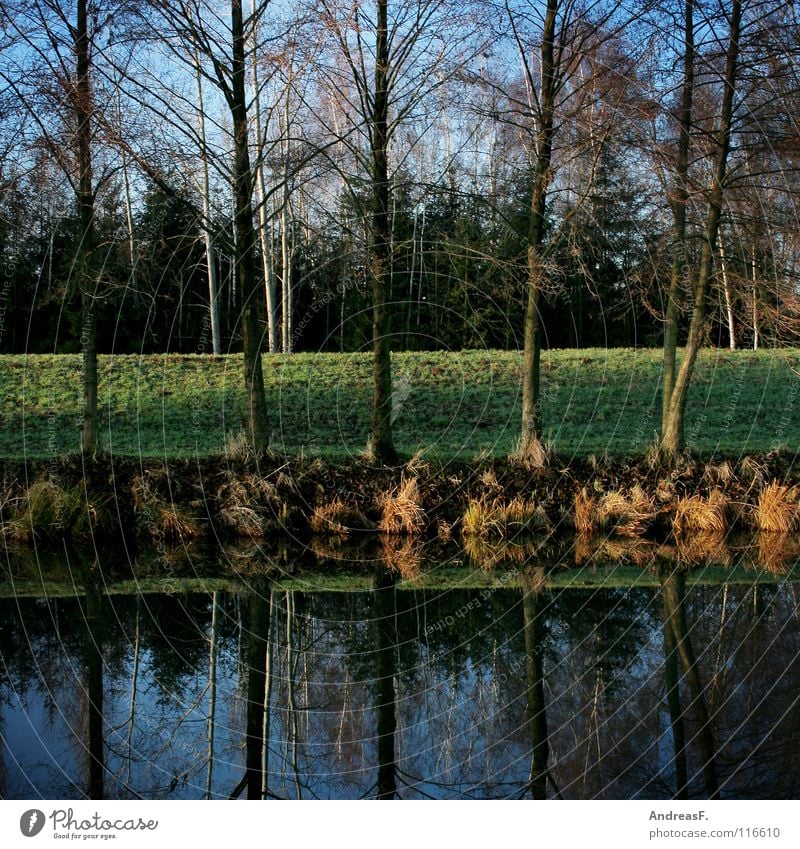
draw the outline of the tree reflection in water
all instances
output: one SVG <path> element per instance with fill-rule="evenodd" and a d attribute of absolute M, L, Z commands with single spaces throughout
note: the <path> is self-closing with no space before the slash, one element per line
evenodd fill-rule
<path fill-rule="evenodd" d="M 792 797 L 800 790 L 791 755 L 800 742 L 797 711 L 800 638 L 795 586 L 788 582 L 705 585 L 665 562 L 653 587 L 545 588 L 542 576 L 526 572 L 521 591 L 499 584 L 488 589 L 415 590 L 382 573 L 368 590 L 333 592 L 290 590 L 265 581 L 200 592 L 107 595 L 99 571 L 88 572 L 80 597 L 0 599 L 2 780 L 4 796 L 204 798 L 399 798 L 456 797 L 611 798 Z"/>
<path fill-rule="evenodd" d="M 707 706 L 706 698 L 686 616 L 686 571 L 672 562 L 659 566 L 664 616 L 663 624 L 666 686 L 675 751 L 676 792 L 675 798 L 687 799 L 689 781 L 686 759 L 686 741 L 680 695 L 678 664 L 679 658 L 690 696 L 689 711 L 696 713 L 698 726 L 696 737 L 699 747 L 706 795 L 710 798 L 719 798 L 719 788 L 716 765 L 716 752 L 712 725 Z"/>

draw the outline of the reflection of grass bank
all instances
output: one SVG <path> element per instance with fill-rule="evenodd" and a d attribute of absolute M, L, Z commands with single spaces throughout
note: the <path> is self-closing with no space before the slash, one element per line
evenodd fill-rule
<path fill-rule="evenodd" d="M 244 412 L 240 356 L 208 357 L 181 355 L 99 357 L 102 446 L 116 455 L 171 457 L 220 454 L 241 429 Z M 410 455 L 420 448 L 436 458 L 471 458 L 482 452 L 499 457 L 512 453 L 518 436 L 521 356 L 514 352 L 467 351 L 393 354 L 396 383 L 403 388 L 397 407 L 396 440 L 400 450 Z M 659 424 L 660 351 L 655 350 L 589 349 L 543 352 L 543 415 L 548 437 L 562 456 L 602 454 L 629 456 L 645 452 Z M 797 377 L 792 370 L 800 358 L 798 350 L 743 352 L 703 350 L 687 407 L 686 434 L 691 447 L 705 453 L 766 452 L 781 444 L 797 447 L 800 430 L 800 403 L 795 403 Z M 289 453 L 310 452 L 332 457 L 348 457 L 364 449 L 368 425 L 371 374 L 368 354 L 298 354 L 266 356 L 264 360 L 274 450 Z M 42 457 L 77 450 L 79 434 L 75 421 L 80 412 L 80 357 L 70 355 L 0 356 L 0 457 Z"/>
<path fill-rule="evenodd" d="M 385 537 L 356 545 L 349 543 L 330 550 L 311 551 L 300 546 L 262 547 L 226 547 L 223 551 L 194 547 L 168 550 L 144 549 L 129 564 L 122 551 L 93 552 L 83 551 L 35 553 L 26 546 L 8 548 L 0 574 L 0 597 L 69 597 L 83 594 L 86 575 L 102 576 L 103 591 L 109 595 L 262 592 L 270 588 L 277 590 L 348 592 L 370 591 L 386 582 L 380 575 L 392 575 L 399 590 L 425 590 L 508 589 L 529 590 L 534 577 L 538 589 L 621 589 L 639 587 L 659 588 L 663 569 L 684 571 L 688 585 L 757 584 L 800 580 L 800 543 L 796 540 L 782 548 L 771 545 L 766 553 L 757 540 L 740 539 L 715 553 L 715 559 L 693 565 L 680 559 L 684 553 L 673 545 L 640 543 L 635 554 L 628 539 L 623 547 L 607 546 L 598 538 L 587 559 L 576 542 L 542 540 L 517 545 L 517 551 L 461 549 L 454 545 L 415 545 L 410 552 L 410 541 Z M 765 556 L 779 559 L 760 566 Z"/>

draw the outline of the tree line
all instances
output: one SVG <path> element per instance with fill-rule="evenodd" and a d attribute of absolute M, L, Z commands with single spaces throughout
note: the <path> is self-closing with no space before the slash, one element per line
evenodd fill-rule
<path fill-rule="evenodd" d="M 302 350 L 371 350 L 374 364 L 369 455 L 378 462 L 393 462 L 391 350 L 478 347 L 523 350 L 520 458 L 534 465 L 545 461 L 540 404 L 542 347 L 664 345 L 662 450 L 671 456 L 683 449 L 683 412 L 697 354 L 704 344 L 757 347 L 793 344 L 798 332 L 797 114 L 799 30 L 794 7 L 771 0 L 503 0 L 371 0 L 307 0 L 290 6 L 270 0 L 40 0 L 31 4 L 11 0 L 0 5 L 0 249 L 4 263 L 0 351 L 82 351 L 85 452 L 97 448 L 97 352 L 243 352 L 249 438 L 263 448 L 269 433 L 261 354 Z"/>

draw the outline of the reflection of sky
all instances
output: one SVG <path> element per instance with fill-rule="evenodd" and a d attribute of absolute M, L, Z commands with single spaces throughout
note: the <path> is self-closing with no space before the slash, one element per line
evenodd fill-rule
<path fill-rule="evenodd" d="M 33 691 L 27 699 L 14 695 L 10 696 L 10 705 L 3 708 L 2 743 L 0 750 L 4 761 L 5 781 L 4 798 L 35 798 L 40 796 L 56 798 L 72 798 L 83 795 L 80 785 L 74 781 L 80 774 L 76 762 L 74 740 L 71 731 L 61 716 L 51 717 L 39 692 Z"/>
<path fill-rule="evenodd" d="M 613 606 L 619 595 L 565 591 L 546 609 L 545 695 L 553 780 L 565 797 L 665 797 L 675 782 L 670 717 L 665 703 L 659 597 L 644 590 L 622 611 L 640 623 L 635 629 L 596 615 Z M 519 594 L 503 590 L 506 613 L 480 622 L 480 641 L 455 633 L 429 648 L 421 625 L 415 638 L 400 624 L 395 659 L 395 750 L 397 785 L 403 798 L 512 797 L 524 794 L 531 767 L 531 743 L 526 713 L 526 669 Z M 377 776 L 375 636 L 369 616 L 369 593 L 308 595 L 292 624 L 291 676 L 286 641 L 286 609 L 276 604 L 273 616 L 272 683 L 268 754 L 269 792 L 280 797 L 356 798 L 373 795 Z M 104 636 L 104 728 L 107 764 L 106 791 L 112 797 L 196 798 L 206 796 L 208 772 L 210 596 L 185 597 L 185 608 L 195 629 L 192 640 L 184 631 L 166 644 L 185 660 L 167 667 L 163 642 L 157 657 L 141 638 L 131 727 L 134 600 L 115 601 L 115 637 Z M 701 671 L 707 681 L 716 670 L 717 741 L 724 741 L 723 795 L 759 795 L 761 785 L 793 792 L 795 775 L 781 776 L 774 752 L 797 744 L 800 735 L 790 712 L 798 685 L 779 673 L 795 674 L 799 642 L 795 603 L 789 586 L 770 590 L 760 608 L 751 601 L 752 587 L 729 587 L 724 629 L 717 590 L 693 591 L 688 610 Z M 79 626 L 66 601 L 26 648 L 23 633 L 9 633 L 8 623 L 17 615 L 15 602 L 3 601 L 4 640 L 17 639 L 16 654 L 4 642 L 0 707 L 2 745 L 2 795 L 9 798 L 74 798 L 82 796 L 86 778 L 86 694 Z M 219 631 L 211 797 L 228 798 L 244 776 L 247 650 L 232 619 Z M 686 717 L 690 772 L 697 776 L 696 730 L 690 710 Z M 765 633 L 781 635 L 768 667 L 763 661 Z M 246 604 L 246 596 L 220 596 L 229 613 Z M 770 741 L 760 761 L 751 760 L 753 739 Z M 404 606 L 411 596 L 399 594 L 398 617 L 417 615 Z M 770 684 L 770 702 L 756 698 Z M 454 615 L 466 595 L 452 601 Z M 449 610 L 438 598 L 437 615 Z M 290 713 L 290 678 L 295 710 Z"/>

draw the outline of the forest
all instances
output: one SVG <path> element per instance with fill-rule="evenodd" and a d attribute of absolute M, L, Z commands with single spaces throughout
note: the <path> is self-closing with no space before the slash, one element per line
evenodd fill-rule
<path fill-rule="evenodd" d="M 6 353 L 82 354 L 83 450 L 98 447 L 98 354 L 242 353 L 249 439 L 264 448 L 269 430 L 262 354 L 371 351 L 373 364 L 369 454 L 380 461 L 393 461 L 391 351 L 522 350 L 520 455 L 535 461 L 542 451 L 541 351 L 560 348 L 663 347 L 661 445 L 668 454 L 682 450 L 686 399 L 698 353 L 702 347 L 785 348 L 796 343 L 800 305 L 797 284 L 798 23 L 793 3 L 707 0 L 453 2 L 449 0 L 261 2 L 44 0 L 3 3 L 0 54 L 0 250 L 3 262 L 0 350 Z"/>

